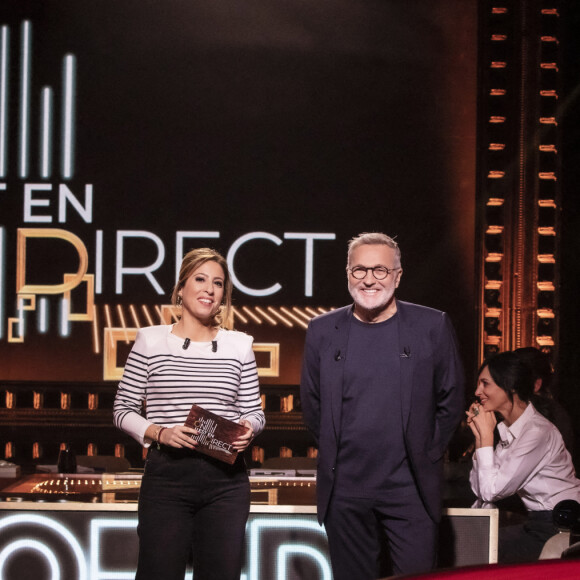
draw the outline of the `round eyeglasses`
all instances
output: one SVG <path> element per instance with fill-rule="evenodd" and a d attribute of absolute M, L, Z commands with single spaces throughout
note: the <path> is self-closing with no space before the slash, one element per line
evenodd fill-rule
<path fill-rule="evenodd" d="M 371 271 L 375 279 L 380 280 L 385 279 L 391 272 L 401 269 L 399 268 L 388 268 L 383 266 L 367 267 L 358 266 L 349 269 L 352 276 L 356 279 L 361 280 L 365 278 L 369 270 Z"/>

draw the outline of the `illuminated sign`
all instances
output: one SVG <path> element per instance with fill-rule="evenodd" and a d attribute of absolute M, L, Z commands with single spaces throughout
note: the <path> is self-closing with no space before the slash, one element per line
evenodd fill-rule
<path fill-rule="evenodd" d="M 312 317 L 349 302 L 345 273 L 347 241 L 362 231 L 383 231 L 401 242 L 405 273 L 398 297 L 449 311 L 464 345 L 473 337 L 473 266 L 473 225 L 467 218 L 474 209 L 474 157 L 475 121 L 476 48 L 463 42 L 478 13 L 470 3 L 437 2 L 402 8 L 397 0 L 384 0 L 379 6 L 338 4 L 322 20 L 316 3 L 305 5 L 295 19 L 287 19 L 288 3 L 278 0 L 258 1 L 252 11 L 241 11 L 234 0 L 221 4 L 172 0 L 138 6 L 127 0 L 105 0 L 89 5 L 71 0 L 52 2 L 14 2 L 0 15 L 0 358 L 0 380 L 93 382 L 118 379 L 136 330 L 144 326 L 168 323 L 169 298 L 183 254 L 194 247 L 212 246 L 227 258 L 234 284 L 235 329 L 252 334 L 255 345 L 274 345 L 260 369 L 268 384 L 297 385 L 306 325 Z M 127 349 L 116 351 L 119 336 L 124 336 Z"/>
<path fill-rule="evenodd" d="M 0 511 L 0 580 L 11 580 L 22 577 L 35 577 L 50 580 L 132 580 L 135 575 L 138 550 L 136 513 L 88 511 L 43 511 L 26 511 L 15 514 Z M 246 534 L 247 553 L 241 580 L 289 580 L 295 578 L 314 580 L 328 580 L 332 578 L 325 533 L 314 515 L 305 514 L 288 516 L 264 514 L 250 514 Z M 189 569 L 186 578 L 191 580 L 193 574 Z"/>

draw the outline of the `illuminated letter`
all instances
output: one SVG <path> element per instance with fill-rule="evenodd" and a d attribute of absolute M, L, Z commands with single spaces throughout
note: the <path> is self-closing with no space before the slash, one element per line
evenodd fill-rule
<path fill-rule="evenodd" d="M 122 283 L 124 274 L 131 275 L 135 275 L 144 274 L 160 296 L 165 293 L 162 288 L 150 272 L 157 270 L 163 263 L 165 256 L 165 249 L 162 240 L 153 233 L 145 231 L 117 231 L 117 238 L 116 285 L 116 294 L 122 294 Z M 123 267 L 123 245 L 125 237 L 140 237 L 149 239 L 154 241 L 158 249 L 158 256 L 156 261 L 152 265 L 140 268 Z"/>
<path fill-rule="evenodd" d="M 319 574 L 304 576 L 314 580 L 330 580 L 331 575 L 328 560 L 328 545 L 325 531 L 316 521 L 314 517 L 285 517 L 281 516 L 273 518 L 254 517 L 249 519 L 246 537 L 249 547 L 247 577 L 253 580 L 265 580 L 287 578 L 292 575 L 286 573 L 290 557 L 295 558 L 303 558 L 308 569 L 314 570 L 318 569 Z M 298 537 L 302 543 L 297 542 Z"/>
<path fill-rule="evenodd" d="M 95 294 L 102 294 L 102 282 L 103 260 L 103 230 L 97 230 L 95 238 Z"/>
<path fill-rule="evenodd" d="M 282 580 L 290 576 L 290 571 L 289 562 L 292 558 L 301 559 L 309 559 L 316 564 L 320 573 L 319 577 L 323 580 L 331 580 L 332 577 L 331 568 L 329 564 L 328 557 L 319 550 L 308 545 L 302 544 L 291 544 L 278 547 L 277 560 L 277 575 L 279 580 Z M 300 569 L 304 569 L 304 563 L 301 564 Z"/>
<path fill-rule="evenodd" d="M 119 571 L 117 563 L 113 561 L 109 563 L 106 559 L 108 552 L 106 548 L 107 544 L 104 540 L 108 532 L 111 532 L 114 538 L 122 539 L 125 551 L 131 554 L 138 551 L 136 528 L 137 528 L 137 517 L 128 518 L 122 517 L 109 519 L 95 518 L 91 520 L 90 525 L 90 579 L 109 578 L 134 578 L 134 571 L 125 570 Z M 109 568 L 105 567 L 108 563 Z"/>
<path fill-rule="evenodd" d="M 66 201 L 70 202 L 72 206 L 76 209 L 78 213 L 86 223 L 92 223 L 93 188 L 92 184 L 87 184 L 85 187 L 85 204 L 84 208 L 69 188 L 64 184 L 59 185 L 59 222 L 62 223 L 66 222 Z"/>
<path fill-rule="evenodd" d="M 235 254 L 242 245 L 250 240 L 259 239 L 265 239 L 273 242 L 278 246 L 282 244 L 282 240 L 275 236 L 266 232 L 252 232 L 238 238 L 231 247 L 227 255 L 227 261 L 233 284 L 244 293 L 253 296 L 265 296 L 274 294 L 282 288 L 279 282 L 266 289 L 252 289 L 242 284 L 238 279 L 236 275 L 233 263 L 235 258 Z"/>
<path fill-rule="evenodd" d="M 183 250 L 183 240 L 186 238 L 219 238 L 219 232 L 211 231 L 201 231 L 197 232 L 193 231 L 178 231 L 176 234 L 176 254 L 175 258 L 176 268 L 175 281 L 177 281 L 179 276 L 179 272 L 184 253 Z"/>
<path fill-rule="evenodd" d="M 60 294 L 74 289 L 83 279 L 87 271 L 88 265 L 88 255 L 86 247 L 80 238 L 70 232 L 60 229 L 17 229 L 17 263 L 16 290 L 18 294 L 22 293 L 39 294 Z M 26 240 L 29 238 L 56 238 L 71 243 L 75 248 L 79 256 L 79 267 L 77 273 L 69 276 L 63 284 L 47 285 L 27 285 L 25 280 L 26 276 Z"/>
<path fill-rule="evenodd" d="M 49 516 L 23 513 L 0 518 L 0 535 L 7 539 L 0 555 L 0 578 L 5 578 L 4 571 L 5 563 L 11 555 L 19 552 L 22 559 L 26 558 L 24 551 L 33 549 L 44 555 L 54 573 L 49 577 L 54 578 L 62 577 L 61 570 L 56 568 L 61 565 L 58 561 L 62 562 L 70 560 L 73 564 L 75 569 L 70 572 L 79 580 L 88 580 L 87 563 L 79 541 L 65 526 L 55 519 Z M 10 540 L 18 535 L 23 536 L 23 540 Z"/>
<path fill-rule="evenodd" d="M 313 253 L 313 242 L 315 239 L 322 240 L 336 240 L 336 234 L 308 233 L 284 233 L 284 239 L 306 239 L 305 271 L 305 296 L 313 296 L 313 268 L 314 264 Z"/>
<path fill-rule="evenodd" d="M 52 216 L 32 216 L 32 206 L 41 206 L 45 207 L 50 205 L 50 199 L 40 199 L 32 200 L 32 192 L 35 190 L 48 191 L 52 191 L 52 185 L 48 184 L 25 184 L 24 195 L 24 221 L 32 223 L 52 223 Z"/>
<path fill-rule="evenodd" d="M 56 556 L 49 546 L 41 542 L 26 538 L 27 539 L 14 541 L 5 549 L 0 554 L 0 577 L 4 578 L 4 564 L 9 561 L 11 557 L 17 558 L 19 556 L 23 559 L 32 557 L 31 553 L 36 552 L 44 557 L 48 566 L 50 574 L 50 578 L 60 578 L 61 574 L 60 565 Z"/>

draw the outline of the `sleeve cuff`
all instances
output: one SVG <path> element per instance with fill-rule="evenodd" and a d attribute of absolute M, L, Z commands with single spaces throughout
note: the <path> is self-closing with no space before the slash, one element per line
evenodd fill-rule
<path fill-rule="evenodd" d="M 484 469 L 493 467 L 494 461 L 494 450 L 492 446 L 487 446 L 476 449 L 475 454 L 478 465 L 480 469 Z"/>
<path fill-rule="evenodd" d="M 148 448 L 152 444 L 150 440 L 145 441 L 145 433 L 147 429 L 152 423 L 138 414 L 134 413 L 125 417 L 123 421 L 122 429 L 140 443 L 143 447 Z"/>

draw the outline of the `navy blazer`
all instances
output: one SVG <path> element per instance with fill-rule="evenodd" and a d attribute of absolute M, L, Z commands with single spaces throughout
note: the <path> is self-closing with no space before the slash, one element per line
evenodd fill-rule
<path fill-rule="evenodd" d="M 464 413 L 464 374 L 452 325 L 446 313 L 423 306 L 397 301 L 400 363 L 393 373 L 400 376 L 401 406 L 406 450 L 417 489 L 431 518 L 437 523 L 441 516 L 441 492 L 443 480 L 443 457 L 450 440 Z M 301 402 L 305 422 L 318 443 L 317 499 L 319 522 L 323 523 L 334 484 L 334 474 L 340 436 L 344 364 L 348 354 L 348 341 L 353 309 L 351 305 L 327 313 L 312 319 L 307 330 L 301 378 Z"/>

